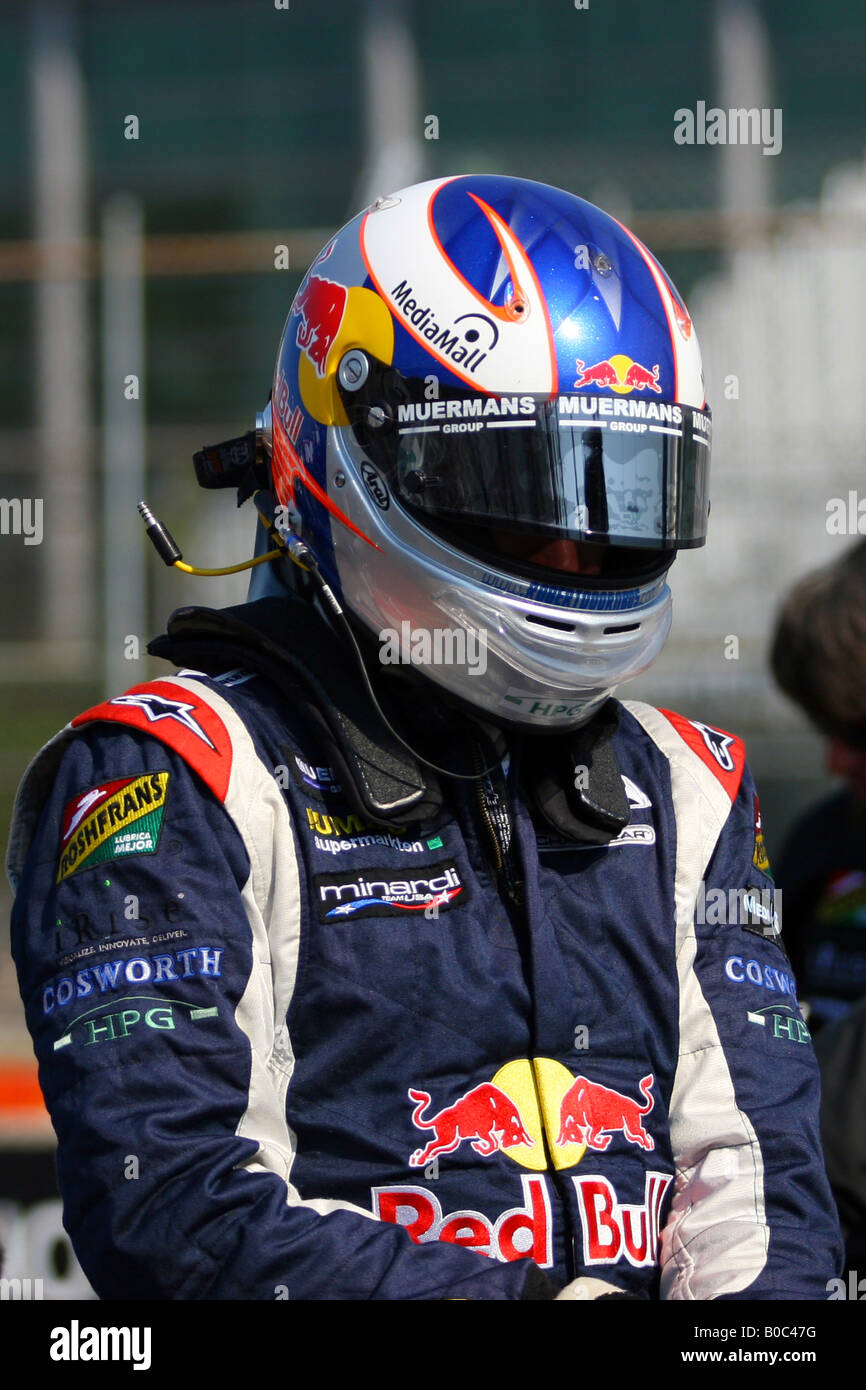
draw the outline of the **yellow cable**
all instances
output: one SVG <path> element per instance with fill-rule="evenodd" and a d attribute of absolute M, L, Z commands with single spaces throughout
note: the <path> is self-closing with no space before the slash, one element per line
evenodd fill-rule
<path fill-rule="evenodd" d="M 277 542 L 277 547 L 259 556 L 235 565 L 217 568 L 206 568 L 196 567 L 180 560 L 173 561 L 173 567 L 187 574 L 203 577 L 217 577 L 241 572 L 260 564 L 287 557 L 292 559 L 301 568 L 306 570 L 310 567 L 303 564 L 291 554 L 276 532 L 270 519 L 257 508 L 259 518 L 271 537 Z"/>
<path fill-rule="evenodd" d="M 240 572 L 262 563 L 281 558 L 284 553 L 282 549 L 275 549 L 262 555 L 236 565 L 219 568 L 201 568 L 192 566 L 180 560 L 174 562 L 173 566 L 186 573 L 198 576 L 209 577 L 216 577 Z"/>
<path fill-rule="evenodd" d="M 310 573 L 310 567 L 299 560 L 288 549 L 275 530 L 273 524 L 267 516 L 257 508 L 259 519 L 268 531 L 271 537 L 276 540 L 281 549 L 279 553 L 283 554 L 289 558 L 300 568 Z"/>

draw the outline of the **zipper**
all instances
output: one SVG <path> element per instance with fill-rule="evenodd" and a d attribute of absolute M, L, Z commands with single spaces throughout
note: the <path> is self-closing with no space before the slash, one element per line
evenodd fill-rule
<path fill-rule="evenodd" d="M 500 766 L 484 777 L 480 776 L 485 765 L 480 749 L 476 743 L 473 747 L 473 764 L 479 776 L 476 785 L 476 796 L 481 819 L 492 851 L 500 893 L 504 895 L 513 922 L 523 928 L 520 937 L 524 938 L 526 929 L 524 884 L 513 849 L 514 835 L 507 785 Z M 546 1163 L 545 1173 L 549 1178 L 552 1197 L 557 1198 L 563 1221 L 568 1221 L 570 1211 L 567 1175 L 557 1170 L 538 1073 L 538 1060 L 531 1046 L 528 1060 L 535 1105 L 541 1121 L 541 1140 Z M 572 1234 L 562 1244 L 562 1254 L 569 1279 L 575 1278 L 581 1267 L 576 1248 L 576 1237 Z M 524 957 L 527 979 L 531 979 L 528 955 Z M 499 815 L 500 825 L 491 810 L 491 804 Z M 501 792 L 493 779 L 497 776 L 502 788 Z M 530 946 L 526 938 L 523 949 L 528 952 Z M 508 829 L 503 837 L 502 821 Z M 533 999 L 532 1010 L 534 1020 L 535 1004 Z"/>
<path fill-rule="evenodd" d="M 492 850 L 496 877 L 511 906 L 516 909 L 522 909 L 524 898 L 522 877 L 515 870 L 514 856 L 511 848 L 513 841 L 513 830 L 507 797 L 498 790 L 493 781 L 493 774 L 488 774 L 476 782 L 476 797 L 482 820 L 487 832 L 487 839 Z M 484 766 L 480 748 L 475 744 L 473 748 L 473 760 L 476 771 L 480 774 Z M 501 821 L 505 821 L 505 834 L 502 824 L 498 825 L 491 811 L 491 804 L 498 810 Z M 497 770 L 502 779 L 501 769 Z"/>
<path fill-rule="evenodd" d="M 476 783 L 476 796 L 481 813 L 494 853 L 497 876 L 501 875 L 504 865 L 503 854 L 498 835 L 493 823 L 484 789 L 484 783 L 489 780 L 489 773 L 486 778 L 479 777 Z M 477 774 L 481 773 L 483 766 L 483 762 L 479 748 L 476 743 L 473 747 L 473 760 Z"/>

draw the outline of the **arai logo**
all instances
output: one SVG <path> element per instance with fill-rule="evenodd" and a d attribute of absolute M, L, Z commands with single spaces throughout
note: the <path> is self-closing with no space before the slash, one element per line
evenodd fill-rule
<path fill-rule="evenodd" d="M 389 494 L 378 472 L 368 461 L 364 461 L 361 466 L 361 472 L 364 483 L 374 502 L 383 511 L 388 509 L 390 504 Z"/>

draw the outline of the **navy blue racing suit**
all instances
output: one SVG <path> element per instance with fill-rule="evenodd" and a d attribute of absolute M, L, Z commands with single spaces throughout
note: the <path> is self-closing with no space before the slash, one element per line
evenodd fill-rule
<path fill-rule="evenodd" d="M 125 1299 L 522 1299 L 538 1267 L 558 1286 L 587 1274 L 649 1299 L 819 1299 L 840 1265 L 839 1232 L 819 1149 L 817 1068 L 772 910 L 772 884 L 756 835 L 756 799 L 739 740 L 642 704 L 622 703 L 614 747 L 632 819 L 608 844 L 580 844 L 544 826 L 523 791 L 533 743 L 515 741 L 503 766 L 477 783 L 452 781 L 432 819 L 399 833 L 368 822 L 352 806 L 321 737 L 260 673 L 187 673 L 146 684 L 77 718 L 42 751 L 21 786 L 10 847 L 14 953 L 45 1098 L 56 1129 L 65 1221 L 81 1264 L 100 1296 Z"/>

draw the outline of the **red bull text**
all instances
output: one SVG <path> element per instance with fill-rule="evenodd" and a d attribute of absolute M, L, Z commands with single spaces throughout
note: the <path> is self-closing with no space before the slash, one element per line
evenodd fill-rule
<path fill-rule="evenodd" d="M 671 1175 L 648 1171 L 645 1175 L 645 1194 L 643 1204 L 620 1203 L 610 1181 L 600 1176 L 573 1177 L 578 1200 L 583 1234 L 583 1258 L 586 1265 L 612 1264 L 624 1257 L 634 1268 L 657 1264 L 661 1223 L 661 1212 L 666 1192 L 672 1180 Z"/>
<path fill-rule="evenodd" d="M 480 1211 L 464 1209 L 446 1215 L 437 1197 L 425 1187 L 410 1185 L 372 1189 L 372 1210 L 378 1219 L 402 1226 L 413 1241 L 420 1244 L 438 1240 L 466 1247 L 504 1263 L 530 1256 L 541 1268 L 553 1265 L 553 1220 L 547 1178 L 525 1175 L 521 1177 L 523 1204 L 510 1208 L 493 1220 Z M 652 1266 L 658 1263 L 662 1208 L 672 1175 L 650 1171 L 646 1173 L 644 1203 L 621 1203 L 610 1181 L 600 1175 L 573 1176 L 582 1228 L 583 1259 L 586 1266 L 617 1263 L 623 1259 L 635 1267 Z"/>

